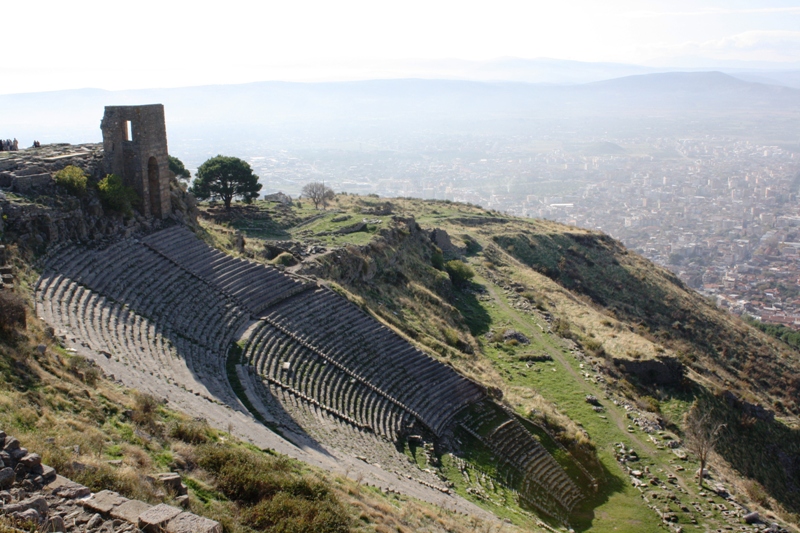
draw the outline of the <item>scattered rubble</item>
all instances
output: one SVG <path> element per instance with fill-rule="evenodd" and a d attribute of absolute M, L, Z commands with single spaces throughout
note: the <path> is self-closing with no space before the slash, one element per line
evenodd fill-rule
<path fill-rule="evenodd" d="M 222 527 L 219 523 L 165 504 L 153 505 L 137 500 L 128 499 L 112 491 L 104 490 L 94 494 L 86 487 L 58 475 L 55 470 L 41 462 L 41 457 L 21 446 L 18 440 L 0 431 L 0 462 L 3 467 L 0 471 L 0 513 L 20 524 L 34 523 L 43 531 L 69 533 L 103 533 L 110 532 L 127 533 L 222 533 Z M 179 473 L 161 473 L 157 477 L 171 493 L 185 495 L 186 487 L 181 483 Z"/>

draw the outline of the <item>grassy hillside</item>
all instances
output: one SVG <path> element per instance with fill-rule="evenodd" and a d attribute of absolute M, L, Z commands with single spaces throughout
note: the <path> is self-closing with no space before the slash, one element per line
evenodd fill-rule
<path fill-rule="evenodd" d="M 576 530 L 609 531 L 619 528 L 653 532 L 673 514 L 684 531 L 731 527 L 737 523 L 719 507 L 731 503 L 697 487 L 695 456 L 675 454 L 669 446 L 682 441 L 682 417 L 695 400 L 728 425 L 713 457 L 710 485 L 723 484 L 737 502 L 774 519 L 796 522 L 800 504 L 800 451 L 797 447 L 799 352 L 713 306 L 666 271 L 630 252 L 606 235 L 545 221 L 513 218 L 467 205 L 406 199 L 384 199 L 339 195 L 328 211 L 315 211 L 309 206 L 287 208 L 261 202 L 247 209 L 261 214 L 253 219 L 237 214 L 204 223 L 211 242 L 256 260 L 276 262 L 269 250 L 278 240 L 299 243 L 287 268 L 325 281 L 424 350 L 488 387 L 522 420 L 569 472 L 597 483 L 597 492 L 570 522 Z M 484 457 L 445 456 L 441 470 L 463 495 L 500 514 L 515 505 L 492 491 L 480 476 L 474 481 L 471 472 L 492 472 L 493 464 Z M 624 363 L 654 360 L 671 358 L 685 365 L 685 379 L 670 385 L 658 385 L 625 372 Z M 453 258 L 466 264 L 476 275 L 467 283 L 453 284 L 445 264 Z M 437 247 L 429 236 L 434 227 L 446 230 L 453 246 Z M 629 470 L 646 471 L 645 488 L 632 486 Z M 246 244 L 236 251 L 236 234 L 244 235 Z M 365 224 L 352 234 L 346 231 L 359 221 Z M 586 402 L 587 395 L 597 397 L 599 406 Z M 780 461 L 765 460 L 764 448 Z M 638 460 L 628 461 L 632 447 Z"/>

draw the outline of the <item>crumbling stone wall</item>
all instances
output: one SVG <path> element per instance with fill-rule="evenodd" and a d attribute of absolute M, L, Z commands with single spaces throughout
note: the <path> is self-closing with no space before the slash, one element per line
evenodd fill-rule
<path fill-rule="evenodd" d="M 613 361 L 615 365 L 619 366 L 624 372 L 636 376 L 643 384 L 673 385 L 677 385 L 681 383 L 684 375 L 684 367 L 678 360 L 672 357 L 665 356 L 661 356 L 654 359 L 636 360 L 615 358 Z"/>
<path fill-rule="evenodd" d="M 165 218 L 171 213 L 170 187 L 169 185 L 172 174 L 169 169 L 164 107 L 160 104 L 138 106 L 106 106 L 101 128 L 103 136 L 104 164 L 106 173 L 115 174 L 123 178 L 125 184 L 134 188 L 141 195 L 143 215 L 158 218 Z"/>

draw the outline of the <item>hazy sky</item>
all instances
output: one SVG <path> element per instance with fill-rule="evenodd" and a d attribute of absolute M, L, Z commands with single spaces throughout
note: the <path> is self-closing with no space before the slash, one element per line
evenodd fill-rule
<path fill-rule="evenodd" d="M 39 0 L 4 5 L 2 42 L 6 52 L 0 66 L 0 94 L 84 87 L 115 89 L 243 82 L 272 79 L 309 80 L 382 77 L 407 74 L 416 60 L 455 59 L 482 61 L 500 57 L 545 58 L 628 63 L 689 64 L 686 58 L 699 57 L 715 60 L 800 62 L 800 1 L 764 0 L 689 1 L 569 0 L 406 0 L 402 1 L 312 0 L 185 2 L 142 0 L 132 2 Z"/>

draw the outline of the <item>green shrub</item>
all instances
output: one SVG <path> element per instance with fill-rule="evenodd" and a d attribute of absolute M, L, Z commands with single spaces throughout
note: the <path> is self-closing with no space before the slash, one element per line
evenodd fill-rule
<path fill-rule="evenodd" d="M 569 339 L 573 339 L 575 335 L 571 328 L 571 324 L 566 320 L 562 318 L 556 318 L 552 324 L 552 331 L 562 338 Z"/>
<path fill-rule="evenodd" d="M 771 508 L 770 500 L 768 495 L 762 485 L 755 480 L 751 479 L 746 479 L 744 482 L 744 488 L 750 500 L 766 508 Z"/>
<path fill-rule="evenodd" d="M 95 366 L 94 362 L 80 355 L 74 355 L 69 359 L 68 366 L 70 372 L 86 384 L 92 387 L 94 387 L 100 377 L 100 370 Z"/>
<path fill-rule="evenodd" d="M 437 247 L 433 252 L 431 256 L 431 265 L 438 270 L 444 270 L 444 259 L 442 251 Z"/>
<path fill-rule="evenodd" d="M 276 265 L 287 266 L 291 266 L 297 264 L 297 260 L 295 258 L 291 253 L 287 252 L 282 252 L 272 260 L 272 264 Z"/>
<path fill-rule="evenodd" d="M 473 238 L 468 236 L 464 236 L 464 240 L 466 247 L 466 253 L 469 255 L 474 255 L 481 251 L 482 247 L 478 241 Z"/>
<path fill-rule="evenodd" d="M 585 350 L 591 354 L 597 357 L 601 357 L 605 355 L 605 351 L 601 342 L 591 338 L 588 338 L 581 341 Z"/>
<path fill-rule="evenodd" d="M 320 498 L 300 498 L 285 492 L 277 493 L 273 498 L 263 500 L 243 513 L 244 521 L 252 527 L 260 531 L 269 531 L 277 533 L 345 533 L 350 531 L 350 521 L 344 509 L 333 500 L 326 495 Z"/>
<path fill-rule="evenodd" d="M 85 195 L 87 187 L 87 177 L 82 169 L 73 165 L 69 165 L 54 174 L 54 181 L 74 195 L 79 196 Z"/>
<path fill-rule="evenodd" d="M 207 423 L 194 420 L 178 420 L 171 423 L 168 428 L 168 436 L 190 444 L 203 444 L 209 442 L 213 437 L 213 432 Z"/>
<path fill-rule="evenodd" d="M 270 498 L 287 487 L 292 481 L 292 467 L 288 459 L 262 456 L 241 448 L 224 445 L 207 444 L 198 449 L 198 465 L 215 474 L 217 489 L 230 499 L 249 504 L 255 504 L 263 498 Z"/>
<path fill-rule="evenodd" d="M 459 339 L 458 332 L 452 328 L 446 327 L 442 329 L 442 333 L 444 337 L 447 344 L 453 347 L 457 347 L 459 344 Z"/>
<path fill-rule="evenodd" d="M 134 189 L 124 184 L 122 178 L 114 174 L 109 174 L 98 183 L 98 188 L 101 200 L 107 209 L 129 216 L 133 214 L 133 207 L 139 204 L 140 200 L 139 196 Z"/>
<path fill-rule="evenodd" d="M 151 426 L 155 423 L 159 402 L 155 397 L 146 393 L 136 393 L 134 401 L 134 405 L 132 419 L 135 423 L 141 426 Z"/>
<path fill-rule="evenodd" d="M 457 286 L 462 286 L 467 284 L 475 275 L 474 271 L 466 264 L 459 260 L 451 260 L 444 265 L 446 271 L 450 277 L 452 283 Z"/>

